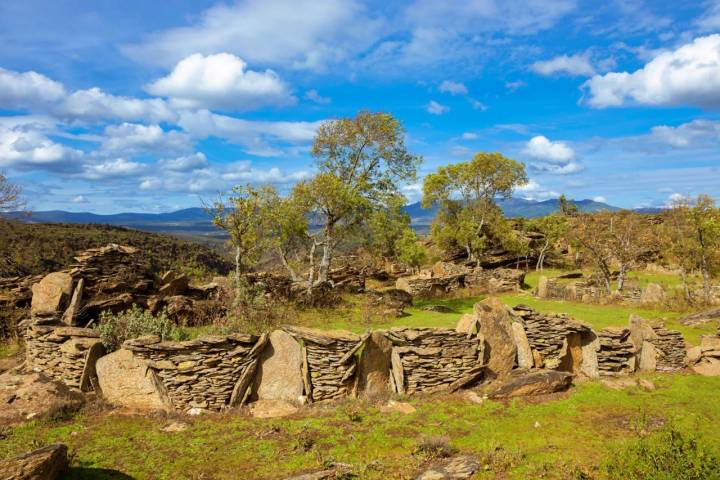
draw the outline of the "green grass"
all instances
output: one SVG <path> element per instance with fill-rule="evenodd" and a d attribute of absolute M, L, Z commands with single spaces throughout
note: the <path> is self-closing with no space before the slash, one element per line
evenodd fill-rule
<path fill-rule="evenodd" d="M 19 343 L 14 341 L 4 343 L 0 343 L 0 359 L 4 359 L 7 358 L 12 357 L 18 354 L 20 347 Z"/>
<path fill-rule="evenodd" d="M 693 432 L 716 455 L 720 453 L 720 395 L 720 379 L 679 374 L 648 376 L 657 386 L 652 392 L 633 387 L 623 390 L 612 390 L 595 381 L 578 384 L 576 391 L 545 403 L 514 401 L 505 404 L 488 400 L 480 405 L 463 400 L 460 395 L 413 398 L 409 400 L 417 409 L 415 414 L 385 413 L 363 403 L 347 401 L 333 408 L 310 407 L 286 419 L 253 419 L 237 414 L 211 415 L 187 420 L 192 424 L 186 431 L 171 433 L 161 432 L 168 418 L 89 412 L 61 422 L 33 422 L 6 432 L 6 437 L 0 444 L 0 459 L 55 441 L 68 444 L 74 457 L 72 473 L 64 478 L 116 478 L 97 469 L 115 470 L 135 478 L 150 479 L 273 479 L 321 468 L 324 463 L 333 461 L 353 464 L 363 479 L 412 479 L 428 459 L 414 452 L 422 438 L 441 435 L 449 438 L 450 445 L 463 453 L 477 453 L 488 466 L 477 478 L 572 478 L 581 470 L 595 478 L 603 478 L 600 467 L 617 448 L 638 438 L 638 433 L 670 421 L 683 432 Z"/>

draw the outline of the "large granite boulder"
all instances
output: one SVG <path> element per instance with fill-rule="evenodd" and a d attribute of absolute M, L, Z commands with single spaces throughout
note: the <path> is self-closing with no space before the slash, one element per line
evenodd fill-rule
<path fill-rule="evenodd" d="M 544 395 L 567 390 L 571 385 L 573 377 L 571 373 L 554 370 L 514 370 L 508 378 L 494 388 L 490 395 L 493 398 L 507 398 L 523 396 L 540 395 Z"/>
<path fill-rule="evenodd" d="M 71 389 L 63 383 L 54 380 L 41 373 L 22 373 L 6 372 L 0 376 L 0 426 L 19 424 L 29 419 L 53 416 L 60 413 L 71 413 L 79 409 L 85 401 L 81 393 Z"/>
<path fill-rule="evenodd" d="M 659 304 L 665 301 L 666 295 L 664 288 L 660 285 L 655 283 L 649 283 L 642 291 L 640 298 L 640 302 L 644 304 Z"/>
<path fill-rule="evenodd" d="M 251 395 L 251 400 L 282 400 L 294 402 L 298 402 L 304 390 L 302 366 L 303 360 L 301 346 L 294 336 L 282 330 L 277 330 L 270 333 L 267 343 L 259 358 L 258 369 L 256 373 Z"/>
<path fill-rule="evenodd" d="M 490 377 L 500 377 L 506 375 L 514 368 L 517 355 L 517 348 L 515 344 L 512 326 L 513 319 L 507 307 L 498 298 L 490 297 L 474 305 L 474 312 L 479 322 L 480 330 L 485 342 L 486 371 Z"/>
<path fill-rule="evenodd" d="M 40 448 L 11 459 L 0 461 L 0 480 L 56 480 L 67 469 L 68 465 L 67 446 L 60 444 L 56 444 Z"/>
<path fill-rule="evenodd" d="M 97 360 L 95 367 L 101 392 L 106 401 L 112 404 L 140 410 L 163 410 L 169 407 L 161 394 L 156 381 L 146 362 L 134 356 L 130 350 L 121 349 Z"/>
<path fill-rule="evenodd" d="M 392 344 L 382 332 L 376 331 L 370 335 L 366 341 L 359 360 L 358 367 L 357 392 L 359 397 L 370 400 L 385 400 L 391 393 L 390 386 L 391 358 Z"/>
<path fill-rule="evenodd" d="M 55 272 L 47 275 L 39 282 L 32 286 L 32 292 L 31 315 L 35 317 L 55 317 L 60 315 L 65 305 L 68 301 L 72 293 L 73 287 L 73 279 L 71 275 L 65 272 Z"/>

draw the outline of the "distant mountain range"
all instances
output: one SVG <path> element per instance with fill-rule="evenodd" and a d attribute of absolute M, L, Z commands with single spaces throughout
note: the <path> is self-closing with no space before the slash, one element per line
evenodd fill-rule
<path fill-rule="evenodd" d="M 83 212 L 70 212 L 59 210 L 33 212 L 28 216 L 18 212 L 13 212 L 10 216 L 26 222 L 43 223 L 106 224 L 153 232 L 159 232 L 193 236 L 214 237 L 223 237 L 222 233 L 211 224 L 211 219 L 207 212 L 201 208 L 189 208 L 167 213 L 124 213 L 105 215 Z M 505 199 L 498 203 L 507 217 L 526 217 L 531 218 L 544 216 L 558 210 L 558 201 L 554 199 L 542 201 L 536 201 L 517 198 Z M 422 209 L 419 202 L 406 205 L 405 209 L 410 216 L 414 226 L 424 230 L 431 223 L 438 208 Z M 582 212 L 594 212 L 604 210 L 616 211 L 620 208 L 587 199 L 574 202 Z"/>

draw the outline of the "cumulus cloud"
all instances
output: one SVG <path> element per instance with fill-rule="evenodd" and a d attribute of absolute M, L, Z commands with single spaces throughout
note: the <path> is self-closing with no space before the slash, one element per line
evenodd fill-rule
<path fill-rule="evenodd" d="M 170 159 L 163 159 L 158 162 L 158 166 L 165 170 L 168 170 L 176 172 L 188 172 L 208 167 L 209 164 L 205 155 L 201 152 L 193 153 L 195 154 L 182 156 Z"/>
<path fill-rule="evenodd" d="M 592 199 L 593 201 L 601 203 L 607 203 L 607 201 L 606 197 L 602 196 L 594 196 Z"/>
<path fill-rule="evenodd" d="M 576 173 L 582 170 L 582 166 L 576 161 L 576 155 L 574 150 L 569 146 L 563 142 L 557 141 L 553 142 L 543 135 L 532 137 L 527 143 L 523 152 L 535 161 L 530 165 L 534 170 L 555 174 L 565 174 Z"/>
<path fill-rule="evenodd" d="M 525 184 L 516 188 L 515 191 L 517 196 L 530 200 L 545 200 L 559 197 L 559 193 L 553 190 L 546 188 L 533 179 L 531 179 Z"/>
<path fill-rule="evenodd" d="M 189 151 L 192 147 L 190 139 L 188 135 L 177 130 L 165 131 L 158 125 L 148 125 L 129 123 L 123 123 L 118 125 L 110 125 L 105 128 L 102 149 L 107 152 L 131 154 L 151 151 L 167 153 Z"/>
<path fill-rule="evenodd" d="M 201 108 L 244 111 L 266 106 L 283 106 L 293 104 L 296 100 L 291 94 L 288 86 L 271 69 L 260 72 L 246 69 L 247 65 L 240 57 L 227 53 L 222 53 L 204 56 L 198 53 L 181 60 L 174 68 L 170 74 L 146 86 L 145 90 L 153 95 L 170 98 L 172 104 L 179 108 Z"/>
<path fill-rule="evenodd" d="M 59 100 L 65 96 L 66 92 L 62 84 L 33 71 L 25 72 L 17 72 L 0 68 L 0 107 L 11 108 L 27 108 L 35 105 L 51 103 Z"/>
<path fill-rule="evenodd" d="M 673 106 L 686 105 L 709 109 L 720 109 L 720 33 L 699 38 L 674 50 L 661 53 L 642 68 L 634 72 L 611 72 L 604 75 L 596 75 L 584 83 L 582 88 L 587 92 L 587 104 L 595 108 L 617 107 L 630 103 L 657 106 Z"/>
<path fill-rule="evenodd" d="M 311 89 L 306 92 L 304 96 L 305 99 L 315 103 L 323 105 L 331 103 L 331 99 L 329 97 L 325 97 L 321 96 L 317 90 Z"/>
<path fill-rule="evenodd" d="M 89 203 L 88 199 L 83 195 L 77 195 L 70 201 L 73 203 L 78 204 L 82 204 Z"/>
<path fill-rule="evenodd" d="M 487 106 L 483 103 L 475 99 L 470 98 L 468 99 L 473 109 L 484 111 L 488 110 L 489 107 Z"/>
<path fill-rule="evenodd" d="M 82 173 L 78 176 L 87 180 L 103 180 L 114 179 L 137 176 L 144 172 L 148 169 L 148 165 L 143 163 L 133 161 L 122 158 L 98 161 L 85 164 Z"/>
<path fill-rule="evenodd" d="M 232 5 L 220 4 L 205 10 L 194 25 L 167 30 L 153 35 L 140 44 L 126 46 L 122 49 L 133 58 L 150 63 L 169 66 L 190 55 L 197 53 L 207 55 L 219 52 L 228 52 L 255 64 L 273 65 L 301 69 L 316 69 L 349 58 L 354 54 L 363 51 L 374 43 L 382 27 L 382 21 L 372 18 L 360 2 L 353 0 L 240 0 Z"/>
<path fill-rule="evenodd" d="M 439 91 L 444 93 L 448 93 L 452 95 L 464 95 L 468 93 L 467 87 L 462 83 L 457 82 L 450 80 L 444 80 L 438 87 Z"/>
<path fill-rule="evenodd" d="M 708 8 L 700 17 L 697 21 L 698 27 L 703 31 L 718 31 L 720 28 L 720 0 L 710 0 L 707 4 Z"/>
<path fill-rule="evenodd" d="M 56 106 L 51 111 L 63 117 L 69 117 L 73 119 L 139 121 L 161 122 L 166 121 L 173 121 L 177 118 L 175 112 L 161 99 L 140 99 L 109 94 L 98 88 L 74 91 Z"/>
<path fill-rule="evenodd" d="M 462 139 L 465 140 L 475 140 L 479 138 L 479 135 L 475 133 L 471 132 L 464 132 L 461 136 Z"/>
<path fill-rule="evenodd" d="M 450 111 L 450 108 L 437 102 L 438 101 L 431 100 L 426 107 L 427 112 L 434 115 L 441 115 L 446 113 Z"/>
<path fill-rule="evenodd" d="M 544 76 L 551 76 L 557 74 L 563 74 L 571 76 L 591 76 L 595 74 L 595 69 L 592 65 L 587 55 L 583 54 L 576 54 L 571 56 L 565 55 L 560 55 L 548 60 L 538 61 L 531 65 L 531 69 L 537 73 Z"/>
<path fill-rule="evenodd" d="M 30 169 L 37 169 L 59 171 L 70 171 L 79 168 L 84 154 L 82 151 L 68 147 L 53 141 L 47 136 L 39 131 L 19 126 L 8 128 L 0 127 L 0 166 Z"/>
<path fill-rule="evenodd" d="M 660 142 L 678 148 L 697 147 L 713 145 L 720 143 L 720 121 L 701 119 L 697 119 L 687 123 L 675 127 L 663 125 L 651 128 L 651 137 Z"/>

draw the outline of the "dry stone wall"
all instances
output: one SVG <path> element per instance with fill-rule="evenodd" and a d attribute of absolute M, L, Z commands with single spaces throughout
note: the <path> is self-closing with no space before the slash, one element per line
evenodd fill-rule
<path fill-rule="evenodd" d="M 600 345 L 600 349 L 598 353 L 598 366 L 601 375 L 617 376 L 634 372 L 636 367 L 635 347 L 630 340 L 631 331 L 629 329 L 617 328 L 606 328 L 598 333 L 598 337 Z"/>
<path fill-rule="evenodd" d="M 681 370 L 685 367 L 686 345 L 681 333 L 673 330 L 668 330 L 662 327 L 653 327 L 656 338 L 650 340 L 656 350 L 656 371 L 674 371 Z"/>
<path fill-rule="evenodd" d="M 193 408 L 219 410 L 240 405 L 245 401 L 257 364 L 259 354 L 266 341 L 266 336 L 234 334 L 225 336 L 206 336 L 196 340 L 181 342 L 161 342 L 159 337 L 152 336 L 126 341 L 122 346 L 147 363 L 149 369 L 153 372 L 156 385 L 162 397 L 175 409 L 186 411 Z"/>
<path fill-rule="evenodd" d="M 85 391 L 93 389 L 93 380 L 95 376 L 95 361 L 105 352 L 96 330 L 72 327 L 45 325 L 31 325 L 26 332 L 26 363 L 28 368 L 42 373 L 71 387 Z"/>
<path fill-rule="evenodd" d="M 306 396 L 309 401 L 333 400 L 347 396 L 352 393 L 357 367 L 357 353 L 363 345 L 365 338 L 349 332 L 339 331 L 322 331 L 314 329 L 287 326 L 283 329 L 301 342 L 302 372 Z"/>
<path fill-rule="evenodd" d="M 409 394 L 457 389 L 479 378 L 483 369 L 483 340 L 481 336 L 464 334 L 451 329 L 431 328 L 414 329 L 406 328 L 395 328 L 384 333 L 393 346 L 391 353 L 391 384 L 394 391 L 400 394 Z"/>

